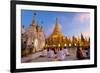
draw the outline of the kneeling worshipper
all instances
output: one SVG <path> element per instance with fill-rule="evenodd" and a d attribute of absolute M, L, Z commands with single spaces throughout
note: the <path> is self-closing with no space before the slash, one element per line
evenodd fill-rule
<path fill-rule="evenodd" d="M 67 57 L 68 56 L 70 55 L 68 48 L 64 47 L 63 51 Z"/>
<path fill-rule="evenodd" d="M 88 59 L 90 59 L 90 48 L 87 48 L 86 54 Z"/>
<path fill-rule="evenodd" d="M 50 58 L 54 58 L 55 56 L 54 51 L 51 49 L 49 49 L 48 54 L 49 59 Z"/>
<path fill-rule="evenodd" d="M 43 48 L 45 49 L 42 51 L 42 56 L 45 57 L 46 57 L 48 53 L 47 48 Z"/>
<path fill-rule="evenodd" d="M 80 61 L 80 59 L 84 59 L 85 58 L 82 51 L 82 48 L 78 47 L 77 48 L 76 55 L 78 60 L 79 59 Z"/>
<path fill-rule="evenodd" d="M 60 48 L 57 54 L 58 60 L 64 60 L 65 58 L 65 54 L 62 49 L 63 48 Z"/>

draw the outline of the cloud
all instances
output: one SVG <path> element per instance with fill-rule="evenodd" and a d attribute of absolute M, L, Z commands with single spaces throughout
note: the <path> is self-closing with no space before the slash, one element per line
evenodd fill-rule
<path fill-rule="evenodd" d="M 90 37 L 90 32 L 88 31 L 84 31 L 86 32 L 82 32 L 83 36 L 86 37 Z"/>
<path fill-rule="evenodd" d="M 49 32 L 52 33 L 55 27 L 54 23 L 51 27 L 50 29 L 49 27 Z"/>
<path fill-rule="evenodd" d="M 46 32 L 46 37 L 50 37 L 48 36 L 53 32 L 55 25 L 53 23 L 52 26 L 50 26 Z"/>
<path fill-rule="evenodd" d="M 59 21 L 59 25 L 64 26 L 62 25 L 66 25 L 68 21 L 68 17 L 64 16 L 61 16 L 58 21 Z"/>
<path fill-rule="evenodd" d="M 52 24 L 51 28 L 49 28 L 49 32 L 52 33 L 54 31 L 55 25 L 56 24 Z M 61 23 L 60 25 L 58 21 L 58 25 L 61 31 L 62 28 L 62 26 Z"/>
<path fill-rule="evenodd" d="M 77 14 L 74 19 L 79 22 L 82 23 L 89 19 L 90 15 L 89 13 L 80 13 L 82 14 Z"/>
<path fill-rule="evenodd" d="M 47 32 L 46 33 L 47 38 L 49 35 L 53 33 L 55 26 L 55 24 L 52 24 L 51 28 L 50 26 L 49 28 Z M 58 23 L 58 25 L 61 31 L 62 28 L 62 25 Z"/>
<path fill-rule="evenodd" d="M 62 25 L 58 23 L 58 25 L 61 31 L 62 28 Z"/>

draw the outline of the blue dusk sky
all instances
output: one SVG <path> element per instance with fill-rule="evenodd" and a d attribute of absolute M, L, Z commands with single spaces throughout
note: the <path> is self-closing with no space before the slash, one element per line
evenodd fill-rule
<path fill-rule="evenodd" d="M 48 11 L 42 11 L 26 10 L 21 10 L 21 24 L 24 25 L 25 29 L 26 28 L 31 24 L 33 19 L 34 13 L 36 13 L 36 18 L 37 24 L 41 26 L 42 25 L 46 36 L 49 36 L 53 31 L 55 26 L 56 20 L 57 17 L 58 19 L 58 21 L 60 29 L 63 34 L 64 35 L 70 37 L 74 36 L 72 35 L 76 36 L 79 36 L 82 32 L 83 34 L 83 35 L 87 37 L 88 36 L 89 38 L 90 28 L 90 13 L 82 12 L 64 12 Z"/>

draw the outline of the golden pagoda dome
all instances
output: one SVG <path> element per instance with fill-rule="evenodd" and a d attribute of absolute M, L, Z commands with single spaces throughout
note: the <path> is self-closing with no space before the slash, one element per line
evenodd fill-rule
<path fill-rule="evenodd" d="M 46 41 L 49 46 L 60 46 L 64 45 L 64 42 L 63 42 L 65 38 L 65 37 L 62 33 L 59 27 L 58 20 L 56 17 L 56 22 L 55 27 L 52 33 L 47 39 Z"/>
<path fill-rule="evenodd" d="M 58 19 L 56 17 L 56 22 L 55 27 L 53 32 L 49 37 L 49 38 L 53 38 L 64 37 L 61 31 L 60 30 L 58 23 Z"/>

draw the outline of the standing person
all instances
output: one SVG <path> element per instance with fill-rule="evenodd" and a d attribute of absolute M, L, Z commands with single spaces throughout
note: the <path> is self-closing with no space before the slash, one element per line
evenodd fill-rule
<path fill-rule="evenodd" d="M 57 54 L 58 60 L 64 60 L 65 59 L 65 55 L 62 49 L 63 48 L 59 48 L 59 49 Z"/>
<path fill-rule="evenodd" d="M 66 56 L 70 55 L 68 48 L 64 47 L 64 49 L 63 50 Z"/>

